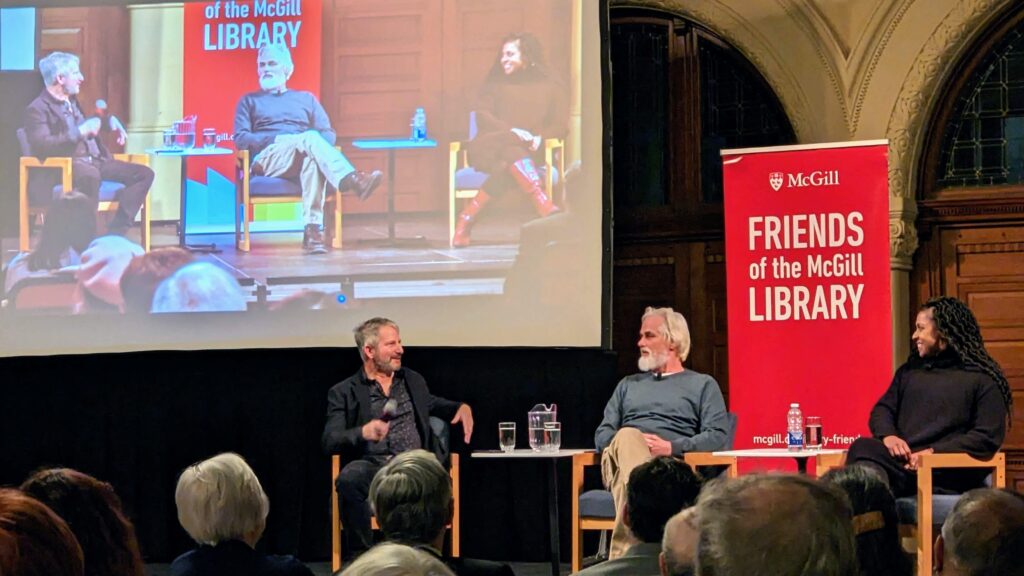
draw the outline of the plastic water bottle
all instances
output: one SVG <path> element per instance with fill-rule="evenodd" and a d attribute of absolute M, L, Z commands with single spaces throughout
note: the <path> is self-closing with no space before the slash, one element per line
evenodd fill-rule
<path fill-rule="evenodd" d="M 424 108 L 421 107 L 416 109 L 411 122 L 411 139 L 414 141 L 422 141 L 426 139 L 427 135 L 427 122 Z"/>
<path fill-rule="evenodd" d="M 792 403 L 787 414 L 787 440 L 788 450 L 793 451 L 799 451 L 803 449 L 804 440 L 803 437 L 803 416 L 798 403 Z"/>

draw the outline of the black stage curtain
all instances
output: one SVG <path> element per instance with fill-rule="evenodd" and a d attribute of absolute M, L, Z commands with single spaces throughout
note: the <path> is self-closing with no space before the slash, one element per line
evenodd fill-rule
<path fill-rule="evenodd" d="M 224 451 L 238 452 L 253 466 L 270 500 L 270 516 L 260 547 L 270 552 L 298 554 L 305 561 L 322 560 L 330 555 L 330 459 L 319 450 L 328 388 L 359 369 L 358 353 L 350 349 L 283 349 L 185 352 L 175 351 L 0 359 L 0 485 L 17 485 L 37 467 L 61 466 L 79 469 L 113 484 L 135 524 L 146 562 L 167 562 L 194 545 L 177 522 L 173 494 L 178 474 L 186 465 Z M 407 348 L 403 364 L 424 374 L 433 393 L 472 404 L 477 427 L 469 447 L 462 442 L 461 433 L 453 434 L 453 448 L 462 454 L 462 542 L 465 556 L 519 561 L 547 560 L 546 469 L 542 461 L 495 461 L 469 458 L 470 451 L 497 448 L 497 421 L 516 420 L 519 447 L 526 447 L 526 413 L 535 403 L 558 403 L 565 447 L 593 447 L 593 433 L 616 382 L 614 353 L 593 349 L 503 349 Z M 559 495 L 563 559 L 569 556 L 569 459 L 559 463 Z"/>

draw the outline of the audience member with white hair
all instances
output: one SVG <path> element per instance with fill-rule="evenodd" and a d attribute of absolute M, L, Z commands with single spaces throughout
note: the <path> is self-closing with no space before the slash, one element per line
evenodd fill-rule
<path fill-rule="evenodd" d="M 394 543 L 382 543 L 365 552 L 348 567 L 341 572 L 341 576 L 456 576 L 441 561 L 426 552 L 418 550 L 406 545 Z"/>
<path fill-rule="evenodd" d="M 292 556 L 270 556 L 256 551 L 255 546 L 264 531 L 269 510 L 269 501 L 254 472 L 242 457 L 233 453 L 223 453 L 190 466 L 183 471 L 178 481 L 175 496 L 179 521 L 188 534 L 199 544 L 197 548 L 178 557 L 171 565 L 170 574 L 174 576 L 312 576 L 312 572 L 303 564 Z"/>
<path fill-rule="evenodd" d="M 661 576 L 693 576 L 699 537 L 695 507 L 689 507 L 674 515 L 666 524 L 663 536 L 659 564 Z"/>
<path fill-rule="evenodd" d="M 151 311 L 155 313 L 238 311 L 246 311 L 246 299 L 236 279 L 223 269 L 209 262 L 194 262 L 179 269 L 161 283 L 154 294 Z"/>
<path fill-rule="evenodd" d="M 612 493 L 616 509 L 616 515 L 609 558 L 613 559 L 622 555 L 634 542 L 623 520 L 627 479 L 634 468 L 656 456 L 679 456 L 690 451 L 712 451 L 724 449 L 727 440 L 728 422 L 724 400 L 718 384 L 713 377 L 684 367 L 691 345 L 688 327 L 685 318 L 673 309 L 648 307 L 643 316 L 637 345 L 640 353 L 638 364 L 641 373 L 626 377 L 619 382 L 605 408 L 604 417 L 595 434 L 595 446 L 601 454 L 602 475 L 604 483 Z"/>
<path fill-rule="evenodd" d="M 1024 575 L 1024 496 L 1011 491 L 985 488 L 969 491 L 960 498 L 945 521 L 934 547 L 934 572 L 942 576 L 981 576 L 985 575 L 1016 576 Z"/>

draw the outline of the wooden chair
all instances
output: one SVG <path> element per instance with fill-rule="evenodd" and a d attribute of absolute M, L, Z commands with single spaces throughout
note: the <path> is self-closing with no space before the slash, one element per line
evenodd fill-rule
<path fill-rule="evenodd" d="M 583 491 L 585 467 L 600 465 L 600 456 L 594 451 L 573 455 L 572 488 L 572 573 L 582 570 L 583 548 L 583 532 L 596 530 L 609 531 L 614 528 L 615 506 L 611 492 L 603 489 Z M 737 457 L 716 456 L 706 452 L 692 452 L 684 455 L 683 460 L 696 470 L 699 467 L 726 466 L 725 475 L 732 479 L 738 475 Z M 736 418 L 734 414 L 728 413 L 730 432 L 727 436 L 727 448 L 731 448 L 735 432 Z"/>
<path fill-rule="evenodd" d="M 339 504 L 335 483 L 342 467 L 341 458 L 337 455 L 333 455 L 331 469 L 331 500 L 332 572 L 336 572 L 341 569 L 342 550 L 341 541 L 341 527 Z M 457 558 L 460 554 L 460 491 L 459 454 L 451 452 L 449 456 L 449 473 L 452 485 L 453 516 L 449 526 L 451 537 L 451 555 Z M 447 423 L 437 418 L 431 417 L 431 428 L 437 433 L 442 430 L 446 439 L 448 427 Z M 371 528 L 376 530 L 380 529 L 374 516 L 371 520 Z"/>
<path fill-rule="evenodd" d="M 52 198 L 59 194 L 72 192 L 73 186 L 73 159 L 69 157 L 50 157 L 42 161 L 33 155 L 27 136 L 23 128 L 18 128 L 17 135 L 22 154 L 19 160 L 19 250 L 23 252 L 30 250 L 30 229 L 32 216 L 44 216 L 49 203 L 33 203 L 33 196 L 37 199 L 42 196 Z M 103 181 L 100 186 L 97 210 L 101 212 L 115 212 L 118 208 L 117 194 L 124 189 L 124 185 L 117 182 Z M 151 239 L 150 228 L 150 198 L 148 193 L 140 211 L 141 223 L 140 239 L 143 249 L 149 252 Z M 114 154 L 113 159 L 149 166 L 149 157 L 145 154 Z M 40 182 L 30 179 L 34 171 L 51 171 L 60 170 L 59 182 L 55 184 L 50 180 L 46 179 Z"/>
<path fill-rule="evenodd" d="M 449 144 L 449 184 L 448 188 L 449 210 L 449 239 L 451 247 L 453 241 L 457 215 L 457 200 L 466 200 L 474 198 L 481 190 L 489 175 L 475 169 L 470 165 L 465 144 L 475 138 L 477 129 L 475 112 L 470 112 L 469 138 L 466 142 L 454 141 Z M 553 194 L 555 186 L 564 173 L 564 140 L 559 138 L 544 139 L 545 163 L 540 169 L 545 181 L 545 190 L 549 198 L 556 198 Z"/>
<path fill-rule="evenodd" d="M 933 472 L 938 469 L 961 468 L 992 468 L 992 485 L 997 488 L 1005 488 L 1005 453 L 997 453 L 989 460 L 979 460 L 961 452 L 948 454 L 926 454 L 921 456 L 919 468 L 917 472 L 917 496 L 896 498 L 897 510 L 900 520 L 900 536 L 916 539 L 917 561 L 917 576 L 928 576 L 932 575 L 934 535 L 932 525 L 941 525 L 961 495 L 933 495 Z"/>
<path fill-rule="evenodd" d="M 251 159 L 249 150 L 237 150 L 236 155 L 236 206 L 235 210 L 236 238 L 236 249 L 246 252 L 250 250 L 250 241 L 249 218 L 252 209 L 256 204 L 287 203 L 302 202 L 302 190 L 300 184 L 296 181 L 284 178 L 251 175 Z M 333 248 L 338 249 L 342 248 L 342 208 L 340 191 L 335 189 L 325 197 L 325 216 L 328 212 L 328 206 L 333 203 L 333 223 L 325 228 L 325 232 Z"/>

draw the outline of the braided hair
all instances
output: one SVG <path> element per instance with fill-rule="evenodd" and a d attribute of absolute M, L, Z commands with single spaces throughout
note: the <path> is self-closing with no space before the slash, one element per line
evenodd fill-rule
<path fill-rule="evenodd" d="M 998 384 L 1008 415 L 1012 413 L 1012 396 L 1008 382 L 1000 366 L 989 354 L 985 348 L 976 318 L 967 306 L 959 299 L 944 296 L 929 300 L 920 309 L 930 309 L 939 334 L 958 355 L 966 367 L 979 370 L 993 379 Z"/>

